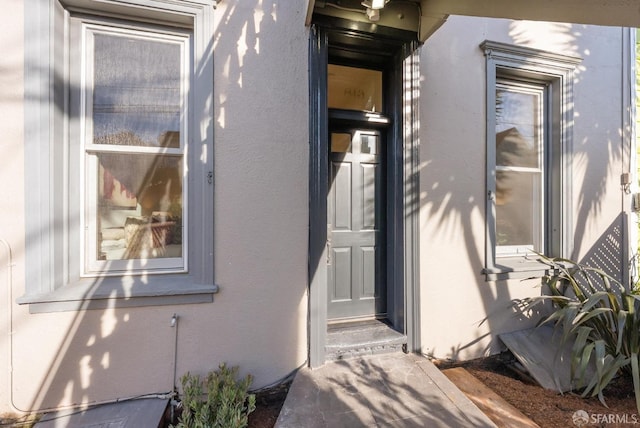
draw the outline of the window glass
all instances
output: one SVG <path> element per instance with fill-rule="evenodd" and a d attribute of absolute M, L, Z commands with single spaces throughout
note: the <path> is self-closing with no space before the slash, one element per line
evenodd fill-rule
<path fill-rule="evenodd" d="M 336 65 L 334 64 L 328 64 L 328 107 L 333 108 L 377 112 L 382 112 L 382 71 Z"/>
<path fill-rule="evenodd" d="M 93 37 L 94 45 L 93 127 L 95 144 L 109 144 L 160 147 L 179 147 L 181 88 L 181 45 L 151 40 L 135 37 L 97 33 Z"/>
<path fill-rule="evenodd" d="M 98 214 L 96 231 L 98 244 L 96 257 L 100 260 L 138 259 L 168 257 L 182 257 L 182 213 L 183 209 L 182 174 L 182 156 L 143 154 L 99 153 L 97 157 L 98 161 L 98 183 L 97 194 Z"/>
<path fill-rule="evenodd" d="M 542 128 L 543 116 L 543 88 L 538 86 L 522 86 L 514 83 L 502 82 L 496 86 L 496 234 L 497 254 L 502 255 L 511 255 L 525 253 L 530 250 L 543 251 L 544 196 L 543 191 L 543 157 L 544 144 Z"/>
<path fill-rule="evenodd" d="M 341 152 L 345 153 L 351 151 L 351 133 L 331 133 L 331 152 Z"/>
<path fill-rule="evenodd" d="M 186 89 L 183 84 L 186 75 L 184 55 L 187 38 L 128 29 L 89 24 L 84 26 L 87 43 L 85 53 L 86 71 L 85 96 L 88 111 L 84 113 L 86 134 L 85 144 L 86 168 L 85 174 L 86 272 L 123 271 L 158 269 L 185 269 L 185 248 L 183 233 L 186 206 L 184 134 L 187 104 L 183 99 Z"/>
<path fill-rule="evenodd" d="M 374 134 L 359 133 L 360 137 L 360 153 L 377 155 L 379 152 L 379 140 L 378 135 Z"/>

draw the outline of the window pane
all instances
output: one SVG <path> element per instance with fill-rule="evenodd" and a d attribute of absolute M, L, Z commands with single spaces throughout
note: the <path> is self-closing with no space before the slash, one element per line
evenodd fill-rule
<path fill-rule="evenodd" d="M 360 133 L 360 140 L 361 144 L 360 149 L 360 153 L 377 155 L 379 152 L 379 139 L 377 134 L 371 134 Z"/>
<path fill-rule="evenodd" d="M 382 112 L 382 72 L 380 71 L 328 64 L 328 107 L 353 110 Z"/>
<path fill-rule="evenodd" d="M 541 232 L 542 227 L 541 186 L 541 178 L 540 173 L 497 171 L 496 176 L 496 233 L 498 246 L 520 246 L 542 251 Z"/>
<path fill-rule="evenodd" d="M 506 166 L 540 168 L 541 140 L 540 124 L 541 94 L 539 90 L 534 92 L 522 92 L 509 88 L 499 87 L 496 92 L 496 166 Z"/>
<path fill-rule="evenodd" d="M 98 153 L 97 208 L 97 260 L 137 259 L 177 257 L 182 257 L 183 190 L 182 185 L 182 156 L 136 154 Z"/>
<path fill-rule="evenodd" d="M 93 143 L 99 144 L 180 148 L 181 67 L 181 48 L 180 44 L 161 41 L 154 41 L 128 36 L 94 33 L 93 118 Z"/>
<path fill-rule="evenodd" d="M 337 152 L 335 153 L 341 152 L 345 153 L 351 151 L 351 133 L 331 133 L 331 152 Z"/>

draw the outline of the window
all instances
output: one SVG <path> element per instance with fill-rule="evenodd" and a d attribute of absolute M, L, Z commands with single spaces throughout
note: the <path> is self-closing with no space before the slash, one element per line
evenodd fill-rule
<path fill-rule="evenodd" d="M 210 301 L 217 288 L 213 283 L 212 256 L 213 226 L 212 109 L 213 83 L 211 50 L 213 1 L 145 0 L 114 1 L 76 0 L 39 0 L 35 3 L 39 19 L 26 18 L 25 86 L 31 89 L 25 100 L 30 115 L 25 115 L 26 169 L 37 173 L 27 179 L 27 189 L 43 189 L 27 193 L 27 263 L 34 268 L 27 270 L 27 292 L 18 302 L 30 304 L 33 311 L 103 307 L 108 304 L 126 306 Z"/>
<path fill-rule="evenodd" d="M 496 82 L 495 131 L 495 206 L 496 256 L 515 256 L 535 252 L 545 252 L 545 221 L 546 195 L 544 190 L 545 184 L 545 160 L 547 137 L 543 127 L 548 121 L 545 114 L 546 89 L 544 85 L 529 84 L 507 79 L 501 79 Z"/>
<path fill-rule="evenodd" d="M 188 242 L 182 228 L 188 228 L 185 212 L 189 204 L 184 171 L 188 170 L 185 157 L 189 114 L 187 106 L 189 34 L 174 34 L 159 30 L 153 31 L 87 22 L 74 18 L 82 39 L 80 99 L 82 108 L 80 119 L 85 170 L 81 182 L 85 183 L 81 229 L 85 231 L 83 254 L 85 258 L 84 275 L 161 270 L 185 271 Z"/>
<path fill-rule="evenodd" d="M 571 131 L 573 70 L 581 59 L 487 41 L 481 45 L 485 52 L 487 67 L 487 228 L 485 273 L 488 279 L 504 279 L 518 276 L 519 271 L 528 276 L 534 270 L 540 270 L 540 265 L 532 258 L 525 257 L 536 252 L 554 256 L 566 255 L 570 250 L 571 222 Z"/>

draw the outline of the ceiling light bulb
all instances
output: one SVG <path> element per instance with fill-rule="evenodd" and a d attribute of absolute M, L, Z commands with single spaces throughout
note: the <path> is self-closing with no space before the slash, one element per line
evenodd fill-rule
<path fill-rule="evenodd" d="M 361 2 L 361 5 L 364 6 L 369 9 L 379 10 L 383 8 L 388 1 L 389 0 L 365 0 Z"/>
<path fill-rule="evenodd" d="M 367 8 L 366 13 L 367 16 L 370 21 L 374 22 L 379 21 L 380 17 L 380 13 L 378 9 Z"/>

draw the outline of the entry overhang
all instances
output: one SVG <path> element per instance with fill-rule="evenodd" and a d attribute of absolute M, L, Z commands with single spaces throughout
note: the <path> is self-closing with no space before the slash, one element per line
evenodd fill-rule
<path fill-rule="evenodd" d="M 417 30 L 419 39 L 422 43 L 435 32 L 446 20 L 449 15 L 458 15 L 523 20 L 544 21 L 611 26 L 634 27 L 640 27 L 640 1 L 636 0 L 538 0 L 534 2 L 527 0 L 416 0 L 420 5 L 420 26 Z M 336 0 L 308 0 L 306 24 L 310 25 L 315 6 L 322 7 Z"/>
<path fill-rule="evenodd" d="M 526 20 L 561 22 L 610 26 L 640 27 L 640 2 L 636 0 L 488 0 L 481 1 L 474 0 L 421 0 L 422 15 L 459 15 Z"/>

